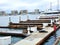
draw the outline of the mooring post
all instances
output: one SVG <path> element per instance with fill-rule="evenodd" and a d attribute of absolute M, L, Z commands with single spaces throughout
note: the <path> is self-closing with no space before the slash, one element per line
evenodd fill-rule
<path fill-rule="evenodd" d="M 11 17 L 9 17 L 9 22 L 11 22 Z"/>
<path fill-rule="evenodd" d="M 19 17 L 19 24 L 21 20 L 21 14 Z"/>

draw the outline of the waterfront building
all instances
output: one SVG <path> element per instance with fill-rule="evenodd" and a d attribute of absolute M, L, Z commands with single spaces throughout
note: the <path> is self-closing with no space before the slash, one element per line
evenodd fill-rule
<path fill-rule="evenodd" d="M 11 13 L 11 15 L 18 15 L 18 11 L 16 10 L 12 10 Z"/>
<path fill-rule="evenodd" d="M 42 13 L 38 10 L 40 9 L 36 9 L 32 12 L 28 12 L 28 14 L 39 14 Z"/>
<path fill-rule="evenodd" d="M 35 14 L 35 12 L 28 12 L 28 14 Z"/>
<path fill-rule="evenodd" d="M 34 10 L 35 14 L 39 14 L 40 13 L 39 9 L 36 9 Z"/>
<path fill-rule="evenodd" d="M 0 11 L 0 15 L 6 15 L 6 12 L 4 11 Z"/>
<path fill-rule="evenodd" d="M 18 13 L 21 14 L 28 14 L 28 11 L 26 10 L 22 10 Z"/>

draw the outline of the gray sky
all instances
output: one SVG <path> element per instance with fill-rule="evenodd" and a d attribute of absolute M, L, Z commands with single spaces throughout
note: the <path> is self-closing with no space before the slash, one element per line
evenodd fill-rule
<path fill-rule="evenodd" d="M 57 9 L 57 0 L 0 0 L 0 12 L 2 10 L 6 11 L 15 10 L 19 10 L 17 11 L 27 9 L 29 11 L 34 11 L 34 9 L 46 10 L 50 8 L 50 2 L 52 2 L 52 9 L 55 10 Z M 59 0 L 59 1 L 60 1 L 60 0 Z"/>

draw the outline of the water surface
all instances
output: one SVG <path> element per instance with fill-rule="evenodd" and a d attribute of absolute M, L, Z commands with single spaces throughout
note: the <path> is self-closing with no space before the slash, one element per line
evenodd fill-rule
<path fill-rule="evenodd" d="M 53 34 L 55 35 L 50 36 L 48 40 L 46 40 L 46 42 L 42 45 L 53 45 L 57 38 L 58 37 L 60 36 L 60 30 L 59 28 L 56 32 L 56 33 Z"/>
<path fill-rule="evenodd" d="M 25 38 L 26 37 L 21 37 L 11 36 L 11 43 L 14 44 L 21 40 Z M 5 37 L 5 35 L 0 35 L 0 37 Z"/>

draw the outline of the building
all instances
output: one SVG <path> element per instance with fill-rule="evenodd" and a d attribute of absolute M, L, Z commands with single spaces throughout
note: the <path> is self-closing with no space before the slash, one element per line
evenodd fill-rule
<path fill-rule="evenodd" d="M 18 11 L 16 10 L 12 10 L 11 13 L 11 15 L 18 15 Z"/>
<path fill-rule="evenodd" d="M 35 14 L 39 14 L 40 13 L 39 9 L 36 9 L 34 10 Z"/>
<path fill-rule="evenodd" d="M 36 9 L 32 12 L 28 12 L 28 14 L 39 14 L 42 13 L 38 10 L 40 9 Z"/>
<path fill-rule="evenodd" d="M 26 10 L 22 10 L 18 13 L 21 14 L 28 14 L 28 11 Z"/>
<path fill-rule="evenodd" d="M 6 15 L 6 12 L 4 11 L 0 11 L 0 15 Z"/>

